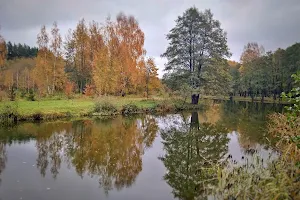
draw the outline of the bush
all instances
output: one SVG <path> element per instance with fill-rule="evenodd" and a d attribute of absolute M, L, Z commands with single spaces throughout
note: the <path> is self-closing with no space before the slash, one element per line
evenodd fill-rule
<path fill-rule="evenodd" d="M 93 110 L 94 115 L 96 112 L 96 114 L 105 115 L 111 115 L 116 114 L 117 110 L 117 109 L 114 105 L 107 101 L 103 101 L 105 102 L 99 102 L 95 103 Z"/>
<path fill-rule="evenodd" d="M 38 121 L 42 120 L 43 118 L 43 114 L 40 112 L 36 112 L 38 113 L 34 113 L 32 116 L 33 120 Z"/>
<path fill-rule="evenodd" d="M 224 199 L 299 199 L 300 195 L 299 190 L 300 184 L 299 175 L 297 178 L 297 170 L 294 162 L 286 162 L 282 156 L 278 159 L 272 160 L 272 158 L 265 158 L 255 153 L 251 159 L 251 157 L 241 164 L 237 163 L 236 165 L 233 161 L 229 161 L 228 166 L 224 167 L 218 167 L 215 173 L 218 181 L 217 187 L 214 188 L 213 193 L 216 196 L 220 196 Z"/>
<path fill-rule="evenodd" d="M 174 107 L 171 102 L 169 102 L 165 100 L 164 99 L 161 103 L 157 104 L 155 110 L 158 112 L 169 112 L 175 109 L 174 108 Z"/>
<path fill-rule="evenodd" d="M 176 100 L 174 103 L 174 107 L 176 111 L 191 110 L 205 110 L 207 106 L 204 104 L 199 104 L 195 105 L 193 104 L 187 103 L 181 100 Z"/>
<path fill-rule="evenodd" d="M 6 99 L 7 97 L 7 96 L 6 92 L 2 91 L 0 91 L 0 102 Z"/>
<path fill-rule="evenodd" d="M 124 105 L 123 106 L 121 111 L 123 115 L 127 115 L 129 114 L 136 113 L 140 110 L 139 109 L 135 104 L 131 103 Z"/>
<path fill-rule="evenodd" d="M 70 99 L 73 98 L 74 94 L 75 84 L 72 82 L 70 82 L 68 81 L 65 86 L 64 93 L 65 91 L 65 94 L 69 100 Z"/>
<path fill-rule="evenodd" d="M 22 98 L 26 97 L 26 90 L 21 90 L 20 95 L 21 99 Z"/>
<path fill-rule="evenodd" d="M 8 105 L 5 105 L 1 108 L 0 113 L 0 122 L 3 123 L 16 123 L 18 119 L 19 116 L 18 109 L 17 105 L 12 105 L 6 104 Z"/>
<path fill-rule="evenodd" d="M 69 111 L 68 110 L 65 114 L 67 118 L 69 118 L 73 117 L 72 113 Z"/>
<path fill-rule="evenodd" d="M 33 90 L 31 89 L 30 89 L 27 99 L 29 101 L 35 101 L 35 94 Z"/>
<path fill-rule="evenodd" d="M 93 85 L 87 84 L 84 89 L 84 92 L 85 96 L 91 97 L 95 95 L 95 86 Z"/>
<path fill-rule="evenodd" d="M 8 96 L 10 100 L 11 101 L 15 101 L 16 97 L 16 91 L 14 87 L 13 87 L 9 90 L 8 91 Z"/>

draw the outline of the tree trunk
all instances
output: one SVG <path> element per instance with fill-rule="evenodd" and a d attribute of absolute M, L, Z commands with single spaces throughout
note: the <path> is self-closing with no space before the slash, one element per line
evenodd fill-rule
<path fill-rule="evenodd" d="M 191 100 L 192 104 L 197 105 L 199 101 L 199 94 L 192 94 L 191 98 L 192 102 Z"/>
<path fill-rule="evenodd" d="M 53 69 L 53 78 L 52 89 L 52 93 L 53 95 L 55 90 L 56 76 L 56 61 L 57 59 L 55 55 L 55 57 Z"/>
<path fill-rule="evenodd" d="M 149 84 L 147 80 L 146 90 L 147 100 L 149 97 Z"/>
<path fill-rule="evenodd" d="M 16 88 L 18 91 L 19 85 L 19 71 L 17 71 L 16 84 Z"/>
<path fill-rule="evenodd" d="M 277 90 L 274 90 L 273 95 L 273 100 L 276 100 L 277 98 Z"/>
<path fill-rule="evenodd" d="M 199 120 L 198 113 L 196 112 L 192 112 L 191 115 L 191 129 L 195 129 L 198 130 L 199 128 Z"/>

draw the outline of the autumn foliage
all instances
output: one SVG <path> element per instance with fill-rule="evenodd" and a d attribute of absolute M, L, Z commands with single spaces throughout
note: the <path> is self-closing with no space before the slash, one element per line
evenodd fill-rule
<path fill-rule="evenodd" d="M 157 68 L 152 58 L 146 58 L 146 51 L 144 47 L 145 36 L 138 23 L 134 17 L 121 13 L 117 16 L 115 21 L 108 19 L 100 25 L 98 22 L 93 21 L 88 23 L 83 19 L 80 20 L 74 30 L 70 29 L 67 35 L 62 39 L 57 23 L 55 21 L 50 31 L 43 25 L 37 36 L 38 51 L 37 56 L 34 60 L 34 66 L 16 70 L 17 69 L 7 68 L 0 73 L 5 73 L 5 78 L 0 80 L 0 85 L 8 89 L 14 87 L 23 87 L 28 93 L 31 88 L 41 96 L 52 95 L 59 93 L 65 93 L 68 97 L 72 96 L 73 91 L 87 96 L 100 95 L 115 95 L 138 94 L 147 96 L 160 87 L 160 82 L 157 76 Z M 0 66 L 4 65 L 5 55 L 7 54 L 4 39 L 0 36 Z"/>
<path fill-rule="evenodd" d="M 73 82 L 67 81 L 65 85 L 65 91 L 64 89 L 65 94 L 68 98 L 72 98 L 74 93 L 75 84 Z"/>
<path fill-rule="evenodd" d="M 146 90 L 146 60 L 145 62 L 146 51 L 144 48 L 144 34 L 140 28 L 136 19 L 132 16 L 127 16 L 121 13 L 117 16 L 116 21 L 107 19 L 104 25 L 100 26 L 97 22 L 94 21 L 87 25 L 84 19 L 80 20 L 74 31 L 70 30 L 66 42 L 66 54 L 68 66 L 73 78 L 77 85 L 77 90 L 82 93 L 86 94 L 87 96 L 95 94 L 102 95 L 114 95 L 137 94 L 143 94 Z M 156 83 L 160 80 L 155 76 Z M 153 66 L 156 67 L 153 61 Z M 151 80 L 154 80 L 153 76 Z"/>
<path fill-rule="evenodd" d="M 0 34 L 0 69 L 4 64 L 4 60 L 5 62 L 7 52 L 6 48 L 6 44 L 4 39 Z"/>
<path fill-rule="evenodd" d="M 88 84 L 85 86 L 84 93 L 86 96 L 91 96 L 95 95 L 95 90 L 94 85 Z"/>

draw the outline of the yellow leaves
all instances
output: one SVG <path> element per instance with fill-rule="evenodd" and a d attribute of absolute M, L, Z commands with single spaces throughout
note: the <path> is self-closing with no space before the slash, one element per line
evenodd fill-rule
<path fill-rule="evenodd" d="M 246 73 L 245 72 L 245 67 L 243 65 L 239 68 L 239 72 L 242 74 Z"/>
<path fill-rule="evenodd" d="M 117 95 L 129 93 L 134 94 L 145 92 L 146 84 L 150 90 L 159 87 L 160 83 L 154 61 L 150 58 L 147 62 L 150 67 L 148 73 L 146 73 L 145 60 L 146 51 L 144 48 L 144 34 L 137 21 L 133 16 L 128 16 L 120 13 L 114 21 L 107 20 L 103 27 L 94 21 L 88 24 L 84 19 L 80 20 L 74 30 L 69 30 L 66 40 L 65 47 L 66 52 L 64 58 L 61 51 L 62 39 L 56 22 L 55 21 L 49 35 L 46 28 L 42 26 L 40 32 L 37 36 L 37 42 L 39 49 L 36 59 L 36 63 L 33 70 L 28 68 L 30 76 L 26 77 L 33 80 L 31 84 L 37 87 L 40 94 L 52 94 L 56 91 L 63 91 L 67 82 L 67 76 L 65 70 L 65 66 L 69 73 L 70 80 L 73 80 L 82 93 L 87 84 L 95 88 L 97 94 L 104 95 L 108 94 L 113 95 Z M 0 65 L 3 63 L 1 57 L 0 58 Z M 1 39 L 0 41 L 0 52 L 1 50 Z"/>
<path fill-rule="evenodd" d="M 44 51 L 48 48 L 49 38 L 45 25 L 43 25 L 40 32 L 37 37 L 37 43 L 39 47 L 40 50 L 44 50 Z"/>
<path fill-rule="evenodd" d="M 0 85 L 2 85 L 6 88 L 8 89 L 12 87 L 13 85 L 18 88 L 28 89 L 33 87 L 33 83 L 31 79 L 31 75 L 30 71 L 35 65 L 35 60 L 30 58 L 20 58 L 22 59 L 11 60 L 7 61 L 6 65 L 7 67 L 1 72 L 0 73 Z"/>
<path fill-rule="evenodd" d="M 45 26 L 42 26 L 41 30 L 37 37 L 37 42 L 39 46 L 39 49 L 36 60 L 36 65 L 33 71 L 33 78 L 41 94 L 53 94 L 57 88 L 57 90 L 63 90 L 66 79 L 66 75 L 64 70 L 65 64 L 61 54 L 61 47 L 62 41 L 56 21 L 55 21 L 51 30 L 51 37 L 50 39 Z M 51 43 L 49 48 L 48 43 L 51 38 Z"/>
<path fill-rule="evenodd" d="M 10 70 L 6 70 L 4 73 L 4 85 L 10 89 L 13 85 L 14 83 L 14 75 L 12 71 Z"/>
<path fill-rule="evenodd" d="M 0 34 L 0 69 L 3 65 L 4 66 L 5 61 L 7 53 L 6 44 L 4 39 Z"/>
<path fill-rule="evenodd" d="M 117 17 L 116 23 L 108 20 L 103 28 L 98 28 L 97 24 L 92 23 L 89 30 L 91 43 L 92 46 L 97 46 L 92 53 L 93 54 L 93 58 L 92 62 L 93 70 L 92 78 L 99 94 L 113 94 L 136 93 L 139 91 L 144 91 L 145 85 L 147 80 L 145 74 L 146 74 L 144 58 L 146 52 L 144 49 L 144 34 L 140 28 L 136 19 L 132 16 L 127 16 L 121 13 Z M 151 78 L 156 81 L 152 81 L 154 85 L 158 85 L 159 80 L 152 77 L 157 76 L 157 71 L 155 68 L 154 61 L 150 59 L 148 64 L 151 64 Z"/>
<path fill-rule="evenodd" d="M 264 50 L 263 46 L 259 46 L 256 42 L 251 42 L 246 45 L 245 44 L 244 50 L 242 54 L 240 59 L 242 64 L 245 64 L 250 62 L 258 58 L 263 55 L 264 51 Z"/>

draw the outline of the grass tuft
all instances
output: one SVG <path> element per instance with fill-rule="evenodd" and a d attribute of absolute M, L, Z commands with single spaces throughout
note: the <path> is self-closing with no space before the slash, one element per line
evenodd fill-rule
<path fill-rule="evenodd" d="M 121 112 L 123 115 L 127 115 L 131 114 L 138 113 L 140 110 L 137 105 L 136 105 L 132 103 L 128 103 L 130 104 L 123 105 Z"/>

